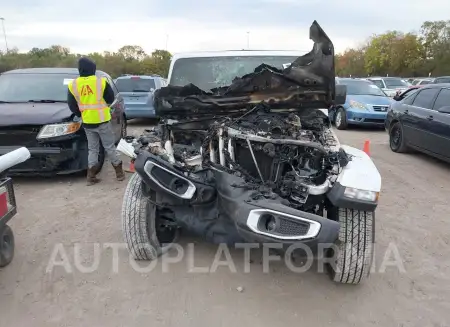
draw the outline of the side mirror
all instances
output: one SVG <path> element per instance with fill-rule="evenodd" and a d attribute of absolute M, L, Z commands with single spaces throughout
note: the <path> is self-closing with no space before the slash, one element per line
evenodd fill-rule
<path fill-rule="evenodd" d="M 450 106 L 445 106 L 440 108 L 439 107 L 438 112 L 443 113 L 450 114 Z"/>
<path fill-rule="evenodd" d="M 156 90 L 154 88 L 150 88 L 150 92 L 154 93 L 153 92 Z"/>
<path fill-rule="evenodd" d="M 400 94 L 396 94 L 393 98 L 393 100 L 397 101 L 401 101 L 402 100 L 402 96 L 401 98 Z"/>
<path fill-rule="evenodd" d="M 334 105 L 341 105 L 345 104 L 346 100 L 346 92 L 347 88 L 346 85 L 338 84 L 339 85 L 335 85 L 335 98 Z"/>

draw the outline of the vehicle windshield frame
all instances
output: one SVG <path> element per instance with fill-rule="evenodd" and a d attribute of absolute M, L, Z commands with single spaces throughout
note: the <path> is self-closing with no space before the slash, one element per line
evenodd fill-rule
<path fill-rule="evenodd" d="M 347 87 L 347 95 L 369 95 L 387 97 L 389 96 L 381 89 L 375 84 L 367 81 L 357 80 L 343 80 L 345 81 L 340 81 L 339 84 L 346 85 Z M 368 87 L 364 89 L 368 91 L 367 92 L 360 88 L 360 92 L 355 92 L 356 88 L 353 87 L 359 85 L 365 85 Z M 372 92 L 369 91 L 374 91 Z"/>
<path fill-rule="evenodd" d="M 301 55 L 275 54 L 254 55 L 248 54 L 238 55 L 216 56 L 181 57 L 175 60 L 171 71 L 169 84 L 175 86 L 184 86 L 189 84 L 193 84 L 203 90 L 206 91 L 219 87 L 227 86 L 232 84 L 234 78 L 243 76 L 254 72 L 255 68 L 265 63 L 270 66 L 274 65 L 278 69 L 284 69 L 283 65 L 290 64 L 297 59 Z M 208 66 L 211 69 L 200 69 Z M 198 73 L 204 73 L 203 77 Z"/>
<path fill-rule="evenodd" d="M 67 94 L 69 82 L 77 78 L 79 75 L 71 73 L 55 73 L 51 72 L 47 73 L 37 73 L 32 72 L 28 73 L 8 73 L 0 75 L 0 102 L 7 103 L 23 103 L 33 101 L 36 103 L 42 100 L 46 102 L 67 102 Z"/>

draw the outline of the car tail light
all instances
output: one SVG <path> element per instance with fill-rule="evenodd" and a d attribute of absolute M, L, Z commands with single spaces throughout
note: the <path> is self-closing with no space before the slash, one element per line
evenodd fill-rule
<path fill-rule="evenodd" d="M 8 190 L 5 186 L 1 186 L 3 187 L 0 187 L 0 217 L 2 217 L 6 215 L 10 210 L 12 207 L 9 200 L 9 194 Z"/>
<path fill-rule="evenodd" d="M 135 76 L 131 77 L 131 79 L 140 79 L 140 77 L 138 76 Z"/>

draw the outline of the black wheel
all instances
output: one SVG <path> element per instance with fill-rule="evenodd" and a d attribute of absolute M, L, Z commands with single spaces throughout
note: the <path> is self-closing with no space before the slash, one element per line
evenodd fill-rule
<path fill-rule="evenodd" d="M 408 148 L 405 141 L 402 124 L 400 122 L 396 122 L 392 124 L 391 124 L 389 132 L 389 141 L 390 147 L 392 151 L 398 153 L 402 153 L 407 152 Z"/>
<path fill-rule="evenodd" d="M 127 119 L 124 114 L 121 124 L 121 129 L 120 138 L 122 139 L 126 137 L 127 135 Z"/>
<path fill-rule="evenodd" d="M 14 241 L 14 235 L 11 228 L 7 225 L 4 225 L 2 229 L 0 231 L 0 267 L 4 267 L 10 264 L 13 259 L 14 255 L 15 242 Z"/>
<path fill-rule="evenodd" d="M 335 120 L 334 118 L 336 128 L 340 130 L 342 130 L 347 129 L 348 125 L 347 121 L 346 114 L 345 110 L 343 108 L 339 108 L 336 113 L 335 116 Z"/>
<path fill-rule="evenodd" d="M 335 258 L 335 264 L 331 271 L 331 278 L 336 282 L 346 284 L 359 284 L 369 277 L 371 267 L 373 259 L 373 252 L 375 237 L 374 212 L 369 212 L 343 208 L 337 208 L 338 221 L 340 224 L 340 228 L 337 246 L 337 253 L 333 253 L 333 258 Z"/>
<path fill-rule="evenodd" d="M 124 195 L 122 209 L 122 231 L 129 251 L 135 260 L 153 260 L 168 251 L 178 239 L 180 230 L 170 218 L 170 212 L 159 207 L 154 204 L 155 197 L 155 193 L 152 189 L 147 196 L 144 192 L 141 177 L 135 172 L 130 179 Z"/>

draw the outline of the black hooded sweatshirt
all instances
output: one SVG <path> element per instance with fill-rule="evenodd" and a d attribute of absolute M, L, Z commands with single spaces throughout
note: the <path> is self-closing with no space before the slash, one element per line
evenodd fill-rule
<path fill-rule="evenodd" d="M 85 57 L 81 57 L 78 62 L 78 68 L 80 77 L 86 77 L 90 76 L 95 75 L 96 71 L 96 65 L 93 61 Z M 79 109 L 78 104 L 75 98 L 72 93 L 68 90 L 67 100 L 69 108 L 77 117 L 81 117 L 81 113 Z M 108 105 L 112 104 L 115 98 L 114 92 L 108 82 L 106 82 L 106 86 L 103 94 L 103 98 Z M 83 123 L 83 126 L 87 128 L 94 128 L 99 126 L 101 124 L 89 124 Z"/>

